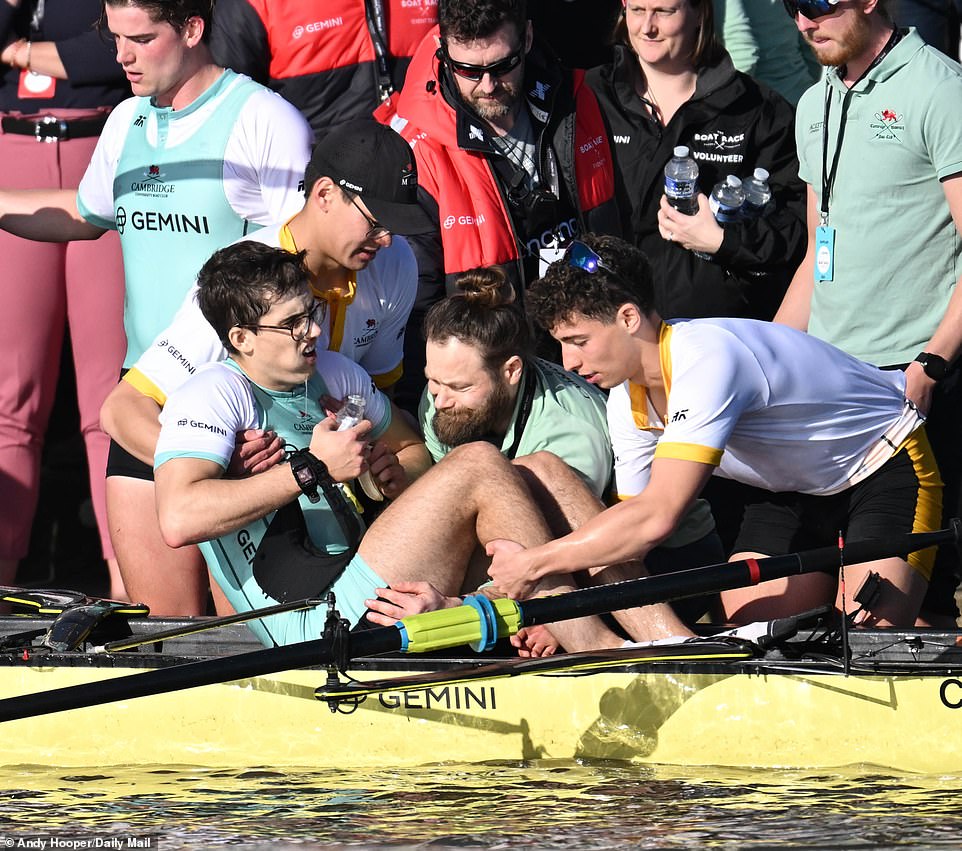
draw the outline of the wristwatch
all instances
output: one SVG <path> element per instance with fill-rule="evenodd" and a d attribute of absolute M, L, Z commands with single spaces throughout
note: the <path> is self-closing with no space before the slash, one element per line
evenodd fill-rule
<path fill-rule="evenodd" d="M 321 499 L 318 490 L 320 476 L 328 475 L 327 469 L 323 462 L 318 459 L 305 449 L 301 449 L 290 453 L 288 459 L 295 481 L 300 489 L 308 498 L 311 503 L 317 503 Z"/>
<path fill-rule="evenodd" d="M 948 362 L 942 357 L 938 355 L 926 352 L 922 352 L 914 359 L 921 364 L 924 372 L 928 377 L 937 382 L 944 378 L 948 369 Z"/>

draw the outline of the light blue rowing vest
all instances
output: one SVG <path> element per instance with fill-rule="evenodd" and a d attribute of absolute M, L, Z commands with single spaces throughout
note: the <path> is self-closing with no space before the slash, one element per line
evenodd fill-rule
<path fill-rule="evenodd" d="M 308 382 L 291 391 L 270 391 L 247 379 L 255 400 L 258 416 L 258 428 L 271 429 L 287 444 L 296 448 L 307 448 L 310 443 L 314 426 L 327 415 L 316 401 L 330 392 L 325 380 L 315 371 Z M 271 512 L 263 518 L 220 538 L 200 544 L 200 549 L 217 581 L 225 588 L 237 581 L 236 577 L 249 573 L 252 560 L 276 512 Z M 322 497 L 318 503 L 312 503 L 302 494 L 299 499 L 310 537 L 317 547 L 332 554 L 344 553 L 348 545 L 337 519 L 327 500 Z M 243 374 L 232 359 L 228 359 L 224 364 Z"/>
<path fill-rule="evenodd" d="M 140 98 L 120 157 L 114 181 L 115 225 L 121 239 L 126 279 L 125 323 L 128 345 L 125 366 L 131 366 L 171 320 L 200 269 L 214 251 L 261 227 L 242 218 L 231 208 L 224 189 L 223 172 L 226 147 L 247 99 L 262 86 L 227 69 L 197 100 L 182 110 L 153 106 L 149 98 Z M 180 145 L 167 148 L 170 123 L 185 120 L 217 98 L 215 115 Z M 148 126 L 156 124 L 156 145 L 147 140 Z"/>

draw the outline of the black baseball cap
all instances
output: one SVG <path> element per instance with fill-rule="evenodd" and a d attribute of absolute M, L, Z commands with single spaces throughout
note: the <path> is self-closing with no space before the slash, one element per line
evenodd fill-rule
<path fill-rule="evenodd" d="M 427 233 L 434 229 L 429 218 L 417 202 L 417 168 L 412 149 L 404 139 L 391 128 L 372 119 L 358 119 L 339 125 L 325 134 L 315 146 L 305 174 L 305 182 L 311 186 L 320 176 L 326 176 L 347 192 L 361 197 L 373 218 L 393 233 L 412 235 Z"/>

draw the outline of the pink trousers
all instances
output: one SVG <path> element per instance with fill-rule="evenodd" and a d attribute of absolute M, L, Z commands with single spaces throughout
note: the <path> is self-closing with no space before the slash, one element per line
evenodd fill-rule
<path fill-rule="evenodd" d="M 65 323 L 69 323 L 77 383 L 79 416 L 88 459 L 91 493 L 105 558 L 112 557 L 105 508 L 105 474 L 108 438 L 99 428 L 99 408 L 118 379 L 126 344 L 123 326 L 124 277 L 118 234 L 110 231 L 98 240 L 67 243 L 39 243 L 0 232 L 0 559 L 20 559 L 26 555 L 37 501 L 41 448 L 55 394 Z M 76 188 L 88 164 L 97 138 L 84 138 L 58 142 L 38 142 L 33 137 L 0 133 L 0 186 L 7 188 Z"/>

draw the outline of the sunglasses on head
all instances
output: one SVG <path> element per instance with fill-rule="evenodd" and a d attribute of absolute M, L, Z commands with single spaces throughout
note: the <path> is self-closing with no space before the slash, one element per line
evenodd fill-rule
<path fill-rule="evenodd" d="M 812 20 L 832 13 L 837 5 L 842 0 L 783 0 L 784 7 L 792 19 L 798 18 L 799 11 L 807 19 Z"/>
<path fill-rule="evenodd" d="M 573 240 L 569 246 L 565 258 L 569 266 L 594 274 L 599 268 L 603 269 L 613 275 L 618 275 L 605 264 L 597 253 L 584 243 L 578 240 Z"/>
<path fill-rule="evenodd" d="M 518 49 L 503 59 L 488 65 L 475 65 L 456 61 L 450 57 L 445 45 L 438 49 L 439 56 L 456 75 L 473 82 L 479 82 L 485 74 L 489 74 L 492 78 L 500 78 L 511 72 L 521 63 L 524 52 L 523 43 Z"/>

